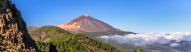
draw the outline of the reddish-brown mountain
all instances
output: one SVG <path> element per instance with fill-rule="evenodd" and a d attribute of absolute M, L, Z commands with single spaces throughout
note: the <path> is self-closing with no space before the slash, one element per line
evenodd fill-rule
<path fill-rule="evenodd" d="M 119 31 L 119 29 L 115 29 L 115 28 L 109 25 L 108 24 L 96 19 L 92 18 L 92 17 L 87 15 L 87 14 L 80 16 L 73 20 L 67 24 L 63 24 L 59 25 L 56 26 L 71 32 L 74 33 L 90 32 L 105 32 L 110 30 Z"/>

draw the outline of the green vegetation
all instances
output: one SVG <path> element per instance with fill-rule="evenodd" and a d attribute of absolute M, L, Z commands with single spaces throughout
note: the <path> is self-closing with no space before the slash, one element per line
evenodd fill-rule
<path fill-rule="evenodd" d="M 138 51 L 137 50 L 133 50 L 133 52 L 145 52 L 143 49 L 138 49 Z"/>
<path fill-rule="evenodd" d="M 30 34 L 31 35 L 37 36 L 38 37 L 42 39 L 43 42 L 46 38 L 50 38 L 49 42 L 50 41 L 61 41 L 71 37 L 73 35 L 71 33 L 62 29 L 58 27 L 52 26 L 44 26 L 40 28 Z M 45 36 L 43 39 L 42 36 Z"/>
<path fill-rule="evenodd" d="M 57 52 L 55 51 L 62 52 L 92 52 L 90 51 L 99 52 L 112 52 L 110 51 L 122 52 L 120 51 L 117 49 L 116 49 L 108 44 L 102 43 L 96 40 L 90 38 L 82 34 L 78 34 L 74 35 L 69 32 L 62 29 L 58 27 L 52 26 L 44 26 L 40 28 L 30 34 L 31 36 L 35 36 L 40 38 L 43 40 L 41 41 L 36 41 L 36 44 L 39 50 L 43 52 L 50 52 L 52 51 Z M 50 38 L 50 40 L 46 42 L 41 42 L 47 38 Z M 42 38 L 43 37 L 45 38 Z"/>
<path fill-rule="evenodd" d="M 93 51 L 98 52 L 102 51 L 107 52 L 111 52 L 113 51 L 122 52 L 120 51 L 117 49 L 116 49 L 113 47 L 107 44 L 99 42 L 98 41 L 85 36 L 81 34 L 77 34 L 68 39 L 64 41 L 59 41 L 45 42 L 47 43 L 37 41 L 36 43 L 39 50 L 44 51 L 42 52 L 47 52 L 51 51 L 51 49 L 47 49 L 51 47 L 50 45 L 52 45 L 56 47 L 55 49 L 57 49 L 57 51 L 64 52 L 88 52 Z"/>
<path fill-rule="evenodd" d="M 41 33 L 42 32 L 48 33 L 49 35 L 54 34 L 64 33 L 71 34 L 71 33 L 62 29 L 58 27 L 52 26 L 44 26 L 40 28 L 33 32 L 31 35 L 37 35 Z"/>
<path fill-rule="evenodd" d="M 4 7 L 4 4 L 6 0 L 1 0 L 0 3 L 0 8 Z"/>
<path fill-rule="evenodd" d="M 36 43 L 36 45 L 40 51 L 45 52 L 49 52 L 50 48 L 49 50 L 50 46 L 50 43 L 46 43 L 38 41 L 34 42 Z"/>
<path fill-rule="evenodd" d="M 90 51 L 99 52 L 122 52 L 117 49 L 113 47 L 108 44 L 103 43 L 88 37 L 82 34 L 78 34 L 74 35 L 69 32 L 57 27 L 53 26 L 44 26 L 40 28 L 30 34 L 31 36 L 35 36 L 40 38 L 43 40 L 41 41 L 36 41 L 36 44 L 39 50 L 43 52 L 53 52 L 51 51 L 56 52 L 56 51 L 60 52 L 92 52 Z M 41 42 L 47 38 L 50 38 L 50 40 L 46 42 Z M 129 52 L 130 52 L 133 51 L 128 49 Z M 136 48 L 132 48 L 130 49 L 134 49 Z M 110 43 L 112 43 L 111 41 Z"/>

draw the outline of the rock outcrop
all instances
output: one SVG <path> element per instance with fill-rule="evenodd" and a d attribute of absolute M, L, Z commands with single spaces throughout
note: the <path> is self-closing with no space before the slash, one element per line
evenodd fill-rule
<path fill-rule="evenodd" d="M 95 19 L 91 17 L 86 14 L 81 16 L 80 16 L 73 20 L 67 24 L 63 24 L 59 25 L 56 26 L 71 32 L 74 33 L 91 32 L 105 32 L 110 30 L 114 30 L 118 31 L 118 30 L 111 26 L 106 23 L 103 22 L 99 20 Z"/>
<path fill-rule="evenodd" d="M 0 10 L 0 51 L 7 52 L 7 51 L 10 52 L 25 52 L 23 51 L 32 52 L 36 52 L 37 49 L 36 48 L 34 40 L 32 40 L 32 39 L 28 33 L 26 27 L 26 25 L 24 21 L 21 16 L 21 12 L 18 10 L 17 9 L 14 3 L 11 3 L 11 1 L 7 0 L 4 6 L 5 6 L 4 8 Z"/>

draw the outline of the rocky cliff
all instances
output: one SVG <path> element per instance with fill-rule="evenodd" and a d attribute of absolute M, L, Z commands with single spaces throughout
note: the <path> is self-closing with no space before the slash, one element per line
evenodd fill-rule
<path fill-rule="evenodd" d="M 109 25 L 108 24 L 96 19 L 92 18 L 92 17 L 87 15 L 87 14 L 80 16 L 73 20 L 67 24 L 63 24 L 56 26 L 59 27 L 68 31 L 72 32 L 73 33 L 88 32 L 105 32 L 109 30 L 117 30 L 115 28 Z"/>
<path fill-rule="evenodd" d="M 18 10 L 17 9 L 14 3 L 12 3 L 8 0 L 7 0 L 4 6 L 4 8 L 1 8 L 0 13 L 0 51 L 16 52 L 23 52 L 25 51 L 30 52 L 34 52 L 36 51 L 35 46 L 36 48 L 34 40 L 32 40 L 32 39 L 29 35 L 27 31 L 25 22 L 24 21 L 21 16 L 21 12 Z"/>

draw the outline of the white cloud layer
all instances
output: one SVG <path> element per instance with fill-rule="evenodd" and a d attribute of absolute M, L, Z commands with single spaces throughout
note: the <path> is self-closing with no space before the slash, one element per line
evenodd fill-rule
<path fill-rule="evenodd" d="M 173 47 L 180 46 L 180 44 L 178 43 L 171 43 L 172 40 L 175 40 L 175 42 L 179 42 L 183 40 L 186 41 L 191 41 L 191 33 L 187 32 L 183 33 L 181 32 L 178 32 L 174 33 L 145 33 L 131 34 L 127 34 L 123 36 L 122 35 L 118 35 L 106 36 L 101 36 L 97 38 L 100 38 L 108 40 L 115 40 L 119 42 L 119 43 L 134 44 L 136 46 L 144 46 L 157 43 L 158 44 L 163 44 L 170 43 L 170 46 Z"/>
<path fill-rule="evenodd" d="M 173 47 L 180 46 L 180 44 L 178 43 L 171 43 L 170 46 Z"/>

